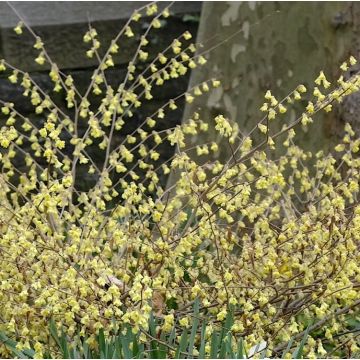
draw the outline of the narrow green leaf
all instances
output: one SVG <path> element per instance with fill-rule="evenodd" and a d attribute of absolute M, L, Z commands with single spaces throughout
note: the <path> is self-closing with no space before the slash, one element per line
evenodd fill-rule
<path fill-rule="evenodd" d="M 227 336 L 224 340 L 221 335 L 219 338 L 219 348 L 220 346 L 219 354 L 219 358 L 221 359 L 226 358 L 227 339 Z"/>
<path fill-rule="evenodd" d="M 32 349 L 23 349 L 22 351 L 25 355 L 26 356 L 29 358 L 33 358 L 35 354 L 35 351 Z"/>
<path fill-rule="evenodd" d="M 106 341 L 106 347 L 107 359 L 112 359 L 115 351 L 115 344 L 113 340 L 113 337 L 109 337 L 111 338 Z"/>
<path fill-rule="evenodd" d="M 226 341 L 224 341 L 225 337 L 226 339 L 234 322 L 233 309 L 232 305 L 228 310 L 226 317 L 225 323 L 223 326 L 220 337 L 219 341 L 220 347 L 220 352 L 219 356 L 220 358 L 224 358 L 226 353 Z"/>
<path fill-rule="evenodd" d="M 294 352 L 292 355 L 292 358 L 295 359 L 301 359 L 303 355 L 303 352 L 304 346 L 306 342 L 312 323 L 310 323 L 307 328 L 298 347 Z"/>
<path fill-rule="evenodd" d="M 211 359 L 215 359 L 218 358 L 219 343 L 220 337 L 219 333 L 217 332 L 213 332 L 211 338 L 211 342 L 210 357 Z"/>
<path fill-rule="evenodd" d="M 60 336 L 60 341 L 62 353 L 63 358 L 66 359 L 70 359 L 71 357 L 69 351 L 67 339 L 65 334 L 62 330 L 61 338 Z"/>
<path fill-rule="evenodd" d="M 50 333 L 52 337 L 55 341 L 60 349 L 62 349 L 62 347 L 57 331 L 56 325 L 53 319 L 50 319 L 49 327 L 50 331 Z"/>
<path fill-rule="evenodd" d="M 167 347 L 164 343 L 167 343 L 166 334 L 163 332 L 162 331 L 160 338 L 160 339 L 163 343 L 161 343 L 159 341 L 158 348 L 158 354 L 159 358 L 163 359 L 167 357 L 167 352 L 168 348 Z"/>
<path fill-rule="evenodd" d="M 81 357 L 80 355 L 79 348 L 79 344 L 81 344 L 81 343 L 77 335 L 75 335 L 71 344 L 70 351 L 70 355 L 72 359 L 77 359 Z"/>
<path fill-rule="evenodd" d="M 179 359 L 180 358 L 184 358 L 184 354 L 181 353 L 185 352 L 188 344 L 188 334 L 187 329 L 184 329 L 180 339 L 180 342 L 178 347 L 176 351 L 175 358 Z"/>
<path fill-rule="evenodd" d="M 237 358 L 238 359 L 244 359 L 244 354 L 246 359 L 246 355 L 243 339 L 241 336 L 238 343 Z"/>
<path fill-rule="evenodd" d="M 290 350 L 294 342 L 294 337 L 291 337 L 291 338 L 288 343 L 286 348 L 283 352 L 281 358 L 284 358 L 285 356 Z"/>
<path fill-rule="evenodd" d="M 91 355 L 89 347 L 88 343 L 87 345 L 86 336 L 82 342 L 82 347 L 83 355 L 85 359 L 90 359 L 92 358 Z"/>
<path fill-rule="evenodd" d="M 231 358 L 231 359 L 235 358 L 235 355 L 232 349 L 232 334 L 229 330 L 227 337 L 225 341 L 226 341 L 226 349 L 225 358 Z"/>
<path fill-rule="evenodd" d="M 98 335 L 98 341 L 100 356 L 100 358 L 104 359 L 108 358 L 107 355 L 107 348 L 105 339 L 104 330 L 102 329 L 100 329 Z"/>
<path fill-rule="evenodd" d="M 80 354 L 76 348 L 74 348 L 72 354 L 72 359 L 79 359 L 81 358 Z M 47 356 L 46 358 L 48 358 Z"/>
<path fill-rule="evenodd" d="M 193 322 L 192 328 L 189 340 L 189 348 L 188 353 L 189 351 L 189 357 L 192 357 L 195 340 L 196 335 L 199 323 L 199 314 L 200 302 L 198 298 L 196 298 L 194 302 Z"/>
<path fill-rule="evenodd" d="M 122 349 L 120 337 L 121 335 L 115 337 L 115 350 L 113 358 L 120 358 L 118 359 L 122 358 L 122 353 L 121 355 Z"/>
<path fill-rule="evenodd" d="M 121 358 L 121 354 L 119 354 L 117 348 L 116 348 L 115 349 L 115 350 L 112 355 L 111 359 L 119 359 Z M 115 348 L 116 346 L 115 344 Z"/>
<path fill-rule="evenodd" d="M 138 358 L 141 359 L 146 357 L 145 346 L 142 342 L 140 345 L 139 343 L 139 349 Z"/>
<path fill-rule="evenodd" d="M 5 333 L 0 332 L 0 343 L 1 343 L 5 344 L 8 349 L 12 351 L 13 354 L 17 357 L 22 359 L 33 358 L 33 357 L 35 353 L 34 351 L 30 349 L 24 350 L 21 351 L 16 348 L 17 342 L 11 339 L 4 334 Z"/>
<path fill-rule="evenodd" d="M 207 320 L 204 320 L 202 324 L 201 332 L 200 343 L 199 354 L 199 358 L 201 359 L 205 358 L 205 351 L 206 337 L 205 339 L 206 332 Z"/>
<path fill-rule="evenodd" d="M 175 346 L 176 329 L 176 322 L 175 322 L 171 332 L 168 340 L 168 344 L 171 346 Z"/>
<path fill-rule="evenodd" d="M 234 321 L 234 307 L 230 305 L 227 313 L 224 328 L 224 330 L 226 333 L 231 330 L 232 325 L 233 327 Z"/>
<path fill-rule="evenodd" d="M 131 339 L 129 335 L 129 329 L 126 335 L 127 336 L 121 336 L 121 343 L 124 356 L 124 358 L 129 359 L 132 357 L 132 353 L 130 349 L 130 347 Z"/>
<path fill-rule="evenodd" d="M 132 343 L 133 344 L 132 351 L 132 358 L 138 358 L 140 350 L 139 347 L 138 338 L 138 334 L 134 336 Z"/>
<path fill-rule="evenodd" d="M 150 355 L 149 353 L 150 358 L 159 358 L 158 349 L 158 342 L 155 340 L 151 340 L 150 343 Z M 150 335 L 154 338 L 156 338 L 157 334 L 156 333 L 156 320 L 151 312 L 149 320 L 149 329 Z"/>

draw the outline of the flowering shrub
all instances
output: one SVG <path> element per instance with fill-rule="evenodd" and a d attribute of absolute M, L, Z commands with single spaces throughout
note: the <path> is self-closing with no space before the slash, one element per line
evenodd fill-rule
<path fill-rule="evenodd" d="M 90 45 L 86 55 L 100 60 L 85 95 L 79 93 L 71 76 L 64 75 L 48 55 L 41 39 L 36 36 L 34 46 L 39 52 L 35 60 L 39 64 L 50 64 L 54 91 L 65 95 L 68 110 L 64 111 L 25 73 L 2 60 L 0 70 L 13 83 L 23 86 L 25 96 L 30 98 L 37 120 L 27 118 L 17 111 L 16 104 L 2 102 L 0 202 L 1 221 L 0 232 L 1 263 L 0 270 L 0 330 L 17 339 L 21 348 L 34 347 L 37 357 L 42 357 L 51 341 L 48 326 L 50 318 L 71 337 L 78 332 L 93 346 L 100 328 L 107 335 L 115 332 L 119 324 L 130 324 L 134 333 L 141 331 L 141 341 L 147 341 L 149 317 L 152 311 L 162 321 L 158 331 L 169 333 L 176 322 L 183 328 L 192 326 L 191 310 L 194 299 L 200 299 L 200 315 L 209 317 L 211 326 L 207 327 L 208 343 L 204 350 L 209 354 L 211 332 L 225 319 L 231 305 L 234 310 L 233 336 L 243 336 L 247 349 L 266 340 L 268 355 L 283 351 L 291 337 L 298 339 L 313 320 L 308 344 L 304 348 L 307 358 L 321 356 L 340 345 L 345 336 L 351 353 L 357 351 L 360 345 L 349 329 L 347 314 L 352 314 L 359 304 L 360 260 L 359 150 L 360 142 L 350 125 L 346 125 L 343 140 L 334 150 L 340 155 L 307 152 L 295 144 L 296 128 L 309 126 L 318 111 L 332 111 L 332 105 L 359 89 L 360 77 L 356 74 L 346 80 L 343 75 L 333 87 L 323 73 L 315 80 L 316 86 L 310 96 L 304 85 L 300 85 L 283 100 L 278 100 L 268 91 L 261 109 L 265 115 L 248 135 L 242 134 L 234 120 L 220 115 L 213 119 L 201 119 L 197 112 L 181 125 L 156 132 L 156 123 L 176 107 L 181 96 L 189 102 L 220 84 L 215 78 L 202 83 L 162 106 L 120 144 L 114 136 L 146 100 L 151 101 L 153 88 L 185 74 L 190 69 L 206 63 L 205 56 L 196 53 L 187 31 L 145 66 L 138 65 L 148 60 L 147 35 L 151 29 L 161 27 L 161 19 L 169 15 L 168 8 L 160 12 L 153 3 L 136 11 L 111 44 L 103 57 L 99 56 L 100 41 L 94 28 L 90 27 L 83 40 Z M 135 36 L 131 26 L 145 13 L 153 19 L 142 37 L 125 78 L 116 89 L 107 84 L 106 70 L 115 65 L 112 56 L 118 52 L 123 38 Z M 224 162 L 208 159 L 219 150 L 216 142 L 191 146 L 192 137 L 213 126 L 232 149 L 232 157 Z M 289 122 L 286 116 L 287 108 L 299 100 L 308 100 L 307 106 L 295 121 Z M 168 161 L 159 164 L 159 147 L 164 141 L 174 146 L 175 152 Z M 96 180 L 87 189 L 81 188 L 79 177 L 85 170 Z M 173 186 L 162 187 L 159 179 L 173 172 L 178 175 Z M 352 57 L 340 67 L 345 73 L 357 61 Z M 281 131 L 272 133 L 272 125 L 276 120 L 284 123 Z M 271 150 L 283 147 L 283 155 L 273 160 Z M 100 105 L 95 107 L 88 98 L 91 93 L 100 98 Z M 100 165 L 90 155 L 95 147 L 102 158 Z M 21 35 L 24 26 L 21 21 L 14 31 Z M 7 355 L 6 347 L 2 345 L 0 354 Z"/>

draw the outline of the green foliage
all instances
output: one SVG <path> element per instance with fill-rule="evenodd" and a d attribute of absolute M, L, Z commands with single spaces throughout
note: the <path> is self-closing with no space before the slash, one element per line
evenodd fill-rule
<path fill-rule="evenodd" d="M 296 349 L 293 353 L 292 358 L 295 359 L 302 358 L 303 356 L 304 346 L 308 336 L 310 329 L 310 325 L 309 325 L 306 330 L 304 334 L 303 338 L 302 338 L 300 343 Z M 290 346 L 291 348 L 291 345 Z"/>
<path fill-rule="evenodd" d="M 206 336 L 206 319 L 199 319 L 199 303 L 197 299 L 191 317 L 194 318 L 190 334 L 187 328 L 180 331 L 175 324 L 170 334 L 159 333 L 156 326 L 160 320 L 151 315 L 149 322 L 149 329 L 151 340 L 145 344 L 140 342 L 140 332 L 134 334 L 130 326 L 123 327 L 116 336 L 106 337 L 102 328 L 96 338 L 96 344 L 94 349 L 90 349 L 87 343 L 87 338 L 77 334 L 74 339 L 70 339 L 61 329 L 60 333 L 52 319 L 49 326 L 52 339 L 57 343 L 55 352 L 57 357 L 65 359 L 125 359 L 152 358 L 156 359 L 171 358 L 179 359 L 188 358 L 233 359 L 247 359 L 243 337 L 235 337 L 230 330 L 230 326 L 234 319 L 233 314 L 229 311 L 226 321 L 218 325 L 218 329 L 211 334 L 211 346 L 209 356 L 205 356 Z M 14 357 L 22 359 L 34 358 L 35 350 L 29 349 L 20 351 L 16 349 L 17 343 L 0 332 L 0 339 L 8 348 Z M 309 326 L 293 353 L 293 358 L 303 358 L 303 350 L 308 334 Z M 295 346 L 296 342 L 291 340 L 283 354 L 283 358 Z M 256 346 L 253 353 L 257 357 L 266 358 L 266 351 L 257 352 Z M 47 358 L 52 358 L 49 353 Z"/>

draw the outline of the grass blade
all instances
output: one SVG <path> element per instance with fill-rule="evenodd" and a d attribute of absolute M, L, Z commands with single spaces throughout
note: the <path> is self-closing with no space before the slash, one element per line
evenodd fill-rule
<path fill-rule="evenodd" d="M 307 339 L 310 329 L 310 328 L 312 324 L 310 323 L 307 328 L 304 334 L 298 347 L 294 352 L 292 355 L 292 358 L 295 359 L 301 359 L 303 354 L 303 349 Z"/>
<path fill-rule="evenodd" d="M 125 336 L 124 335 L 120 335 L 120 339 L 122 347 L 124 358 L 128 359 L 132 358 L 132 353 L 130 349 L 131 337 L 131 330 L 129 327 Z"/>
<path fill-rule="evenodd" d="M 219 357 L 221 358 L 225 358 L 226 352 L 227 341 L 223 341 L 228 337 L 228 335 L 234 322 L 233 312 L 232 308 L 230 308 L 227 314 L 226 318 L 225 323 L 221 332 L 221 335 L 219 340 L 219 344 L 221 344 L 220 348 L 220 352 Z"/>
<path fill-rule="evenodd" d="M 200 343 L 199 354 L 199 358 L 203 359 L 204 357 L 205 359 L 205 352 L 206 336 L 206 332 L 207 320 L 204 320 L 202 324 L 201 332 Z"/>
<path fill-rule="evenodd" d="M 286 348 L 283 352 L 281 358 L 284 358 L 285 356 L 290 350 L 294 342 L 294 337 L 291 337 L 291 338 L 288 343 Z"/>
<path fill-rule="evenodd" d="M 182 334 L 181 337 L 179 345 L 176 351 L 175 358 L 184 358 L 184 354 L 181 353 L 185 352 L 188 344 L 188 334 L 187 329 L 184 329 Z"/>
<path fill-rule="evenodd" d="M 84 340 L 80 343 L 82 343 L 82 349 L 83 355 L 85 359 L 90 359 L 92 358 L 88 343 L 87 342 L 85 337 Z"/>
<path fill-rule="evenodd" d="M 137 335 L 135 336 L 134 337 L 132 343 L 133 344 L 132 351 L 132 358 L 138 358 L 139 356 L 140 350 L 138 340 L 138 335 Z"/>
<path fill-rule="evenodd" d="M 158 349 L 158 342 L 155 340 L 151 340 L 150 343 L 150 358 L 159 358 Z M 151 312 L 149 322 L 149 329 L 150 335 L 154 338 L 156 338 L 157 334 L 156 333 L 156 320 Z"/>
<path fill-rule="evenodd" d="M 220 334 L 217 332 L 213 332 L 211 337 L 211 341 L 210 358 L 213 359 L 218 358 L 218 354 L 220 339 Z"/>
<path fill-rule="evenodd" d="M 243 359 L 247 357 L 246 354 L 245 348 L 244 346 L 244 342 L 242 337 L 240 337 L 238 344 L 237 355 L 237 359 Z"/>
<path fill-rule="evenodd" d="M 235 357 L 235 355 L 232 349 L 232 334 L 229 330 L 227 337 L 225 341 L 226 341 L 226 349 L 225 358 L 229 358 L 234 359 Z"/>
<path fill-rule="evenodd" d="M 158 354 L 159 358 L 164 359 L 167 357 L 168 348 L 167 347 L 165 344 L 168 344 L 168 342 L 166 338 L 166 334 L 163 332 L 162 331 L 160 338 L 160 339 L 162 343 L 159 342 L 158 347 Z"/>
<path fill-rule="evenodd" d="M 100 356 L 100 358 L 105 359 L 109 358 L 108 357 L 107 355 L 106 343 L 103 329 L 100 329 L 99 332 L 98 337 L 98 341 Z"/>
<path fill-rule="evenodd" d="M 168 340 L 168 344 L 171 346 L 175 346 L 176 329 L 176 322 L 173 327 Z"/>
<path fill-rule="evenodd" d="M 23 350 L 21 351 L 16 348 L 17 342 L 11 339 L 4 334 L 5 333 L 0 332 L 0 343 L 1 343 L 5 344 L 8 349 L 11 350 L 13 354 L 17 357 L 22 359 L 33 358 L 33 357 L 35 353 L 33 350 L 29 349 Z"/>
<path fill-rule="evenodd" d="M 49 330 L 50 328 L 50 333 L 52 337 L 55 341 L 60 349 L 62 349 L 62 347 L 57 331 L 56 325 L 53 319 L 50 320 Z"/>
<path fill-rule="evenodd" d="M 62 353 L 63 358 L 65 359 L 69 359 L 71 358 L 69 350 L 68 345 L 67 339 L 65 334 L 62 330 L 61 338 L 60 336 L 60 341 Z"/>
<path fill-rule="evenodd" d="M 115 350 L 113 358 L 122 358 L 122 354 L 121 337 L 121 332 L 120 335 L 116 336 L 115 339 Z"/>
<path fill-rule="evenodd" d="M 200 303 L 198 298 L 196 298 L 194 303 L 193 322 L 192 328 L 189 340 L 189 348 L 188 350 L 190 359 L 192 357 L 195 340 L 195 338 L 197 331 L 199 323 L 199 311 Z"/>

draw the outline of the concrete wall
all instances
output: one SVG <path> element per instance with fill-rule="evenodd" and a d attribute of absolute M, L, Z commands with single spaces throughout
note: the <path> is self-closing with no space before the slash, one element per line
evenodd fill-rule
<path fill-rule="evenodd" d="M 96 65 L 96 59 L 89 59 L 84 56 L 88 46 L 82 42 L 83 34 L 87 31 L 89 21 L 96 27 L 105 47 L 117 33 L 125 23 L 134 10 L 147 4 L 147 2 L 132 2 L 128 1 L 114 2 L 88 2 L 63 2 L 59 1 L 49 2 L 33 2 L 0 2 L 0 58 L 5 58 L 15 66 L 27 71 L 42 69 L 33 60 L 37 52 L 32 46 L 35 40 L 26 30 L 20 38 L 14 33 L 13 28 L 19 22 L 19 15 L 43 40 L 48 52 L 56 61 L 61 68 L 78 68 Z M 167 23 L 164 31 L 159 30 L 161 40 L 159 46 L 181 30 L 181 20 L 185 14 L 199 14 L 201 9 L 201 2 L 188 2 L 178 1 L 170 8 L 174 15 Z M 114 58 L 116 63 L 123 63 L 129 61 L 133 48 L 126 40 L 125 47 L 119 56 Z M 171 4 L 168 2 L 160 2 L 158 5 L 160 9 Z M 194 23 L 183 23 L 190 26 L 190 30 L 194 30 Z"/>
<path fill-rule="evenodd" d="M 127 19 L 134 10 L 149 3 L 145 1 L 134 2 L 132 1 L 47 1 L 25 2 L 11 1 L 10 5 L 6 2 L 0 2 L 0 27 L 5 28 L 17 25 L 18 19 L 11 7 L 13 7 L 22 15 L 29 25 L 34 26 L 56 25 L 61 24 L 87 23 L 88 19 L 91 21 L 101 21 L 123 19 Z M 201 8 L 201 1 L 176 1 L 172 7 L 174 13 L 178 14 L 192 12 L 199 12 Z M 166 1 L 158 3 L 159 9 L 166 6 L 170 3 Z"/>

